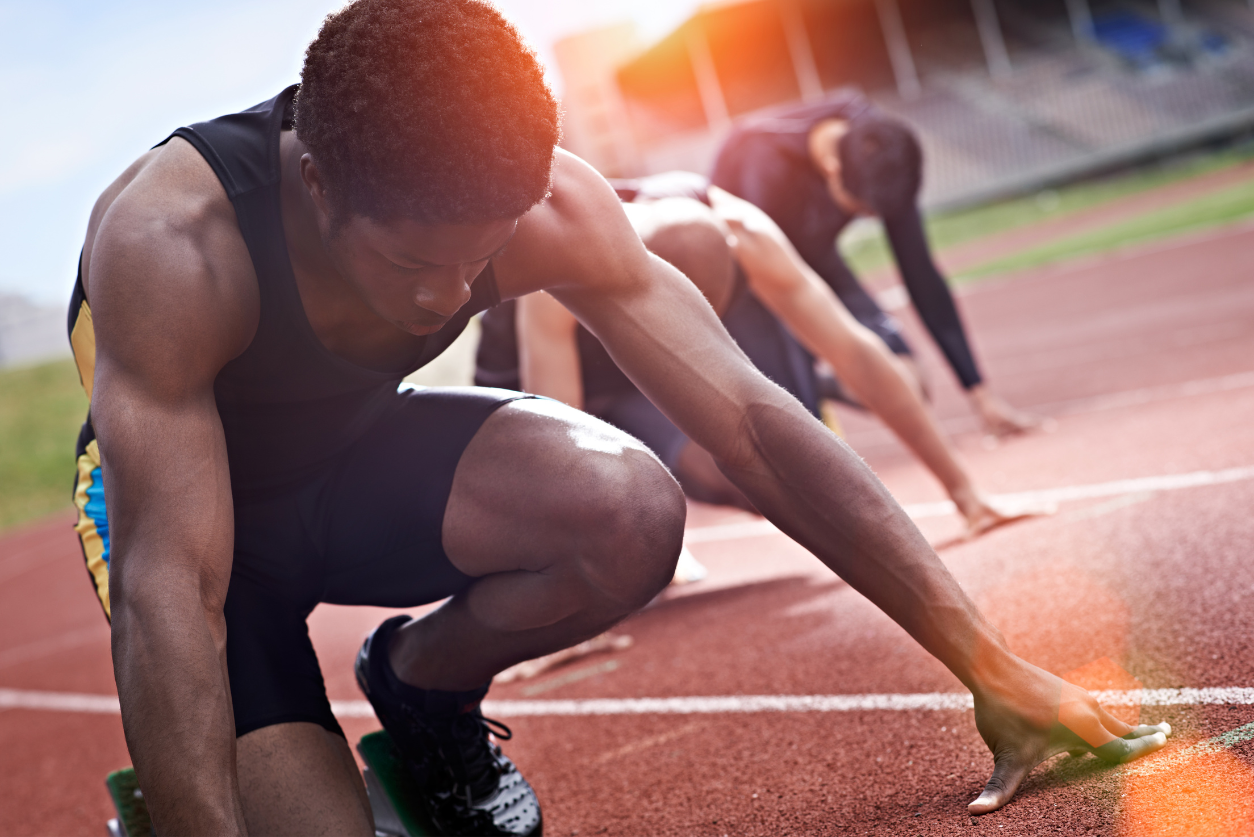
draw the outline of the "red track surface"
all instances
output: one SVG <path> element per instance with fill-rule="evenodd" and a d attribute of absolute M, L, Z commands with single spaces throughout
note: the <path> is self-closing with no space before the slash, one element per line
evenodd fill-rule
<path fill-rule="evenodd" d="M 1183 759 L 1174 769 L 1149 776 L 1064 757 L 1039 768 L 1009 808 L 973 821 L 964 808 L 983 785 L 991 764 L 967 711 L 858 712 L 513 718 L 515 739 L 506 747 L 542 795 L 549 835 L 1008 834 L 1254 834 L 1254 742 Z M 1173 385 L 1254 371 L 1254 285 L 1248 273 L 1254 228 L 1235 228 L 1073 266 L 1041 271 L 967 294 L 962 304 L 993 382 L 1018 405 L 1052 405 L 1062 416 L 1059 430 L 985 449 L 976 435 L 959 435 L 960 444 L 982 482 L 993 491 L 1014 491 L 1254 465 L 1254 384 L 1187 396 Z M 942 556 L 1023 656 L 1062 674 L 1107 658 L 1151 688 L 1253 685 L 1254 480 L 1069 503 L 1054 517 L 1026 522 L 942 551 Z M 954 692 L 959 684 L 891 622 L 781 535 L 693 545 L 712 573 L 707 581 L 678 590 L 622 626 L 637 643 L 612 657 L 592 657 L 538 678 L 494 689 L 495 699 Z M 93 598 L 66 516 L 9 534 L 0 544 L 0 688 L 113 694 L 107 629 Z M 0 808 L 1 834 L 101 834 L 109 809 L 102 776 L 128 761 L 118 716 L 12 709 L 0 713 L 0 764 L 8 799 Z M 358 699 L 349 664 L 361 637 L 384 612 L 327 607 L 315 612 L 311 625 L 333 699 Z M 942 499 L 936 484 L 868 419 L 848 416 L 849 437 L 903 503 Z M 1172 722 L 1181 745 L 1254 722 L 1254 706 L 1146 707 L 1141 717 Z M 961 427 L 966 406 L 912 322 L 941 414 Z M 743 519 L 738 513 L 697 506 L 690 526 Z M 938 517 L 921 524 L 934 543 L 954 536 L 958 521 Z M 1141 403 L 1121 407 L 1102 396 L 1143 389 Z M 354 738 L 377 725 L 350 718 L 344 725 Z"/>

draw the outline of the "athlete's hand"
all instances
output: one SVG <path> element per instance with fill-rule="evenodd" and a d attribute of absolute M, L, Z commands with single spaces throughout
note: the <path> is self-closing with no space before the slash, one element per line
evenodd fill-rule
<path fill-rule="evenodd" d="M 1053 514 L 1057 509 L 1055 504 L 1045 503 L 1009 503 L 1003 500 L 992 500 L 973 488 L 952 492 L 951 497 L 965 520 L 966 528 L 960 540 L 971 540 L 996 528 L 1028 518 Z"/>
<path fill-rule="evenodd" d="M 1019 410 L 991 391 L 983 384 L 970 388 L 969 393 L 972 404 L 980 418 L 986 433 L 993 437 L 999 438 L 1028 432 L 1039 429 L 1051 430 L 1056 422 Z"/>
<path fill-rule="evenodd" d="M 1171 731 L 1170 724 L 1132 726 L 1114 717 L 1083 689 L 1022 661 L 1016 661 L 1016 670 L 996 686 L 980 689 L 975 698 L 975 719 L 978 730 L 994 756 L 993 773 L 982 793 L 967 808 L 973 815 L 997 810 L 1009 801 L 1032 769 L 1043 761 L 1064 752 L 1079 755 L 1090 752 L 1111 764 L 1124 763 L 1161 749 Z"/>

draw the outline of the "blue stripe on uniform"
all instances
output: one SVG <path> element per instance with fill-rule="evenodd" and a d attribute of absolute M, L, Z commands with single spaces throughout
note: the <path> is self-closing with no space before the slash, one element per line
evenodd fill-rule
<path fill-rule="evenodd" d="M 91 518 L 103 543 L 103 552 L 102 557 L 107 567 L 110 556 L 110 544 L 108 523 L 101 468 L 97 467 L 91 473 L 91 483 L 85 490 L 88 499 L 84 509 L 87 516 Z"/>

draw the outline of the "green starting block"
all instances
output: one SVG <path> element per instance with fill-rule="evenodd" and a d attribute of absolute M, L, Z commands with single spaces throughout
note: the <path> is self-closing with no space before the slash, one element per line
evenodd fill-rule
<path fill-rule="evenodd" d="M 108 820 L 107 827 L 110 837 L 151 837 L 154 833 L 152 824 L 143 795 L 136 780 L 134 770 L 130 767 L 110 773 L 106 778 L 106 784 L 119 817 Z"/>
<path fill-rule="evenodd" d="M 435 837 L 438 833 L 418 804 L 419 790 L 391 739 L 384 730 L 363 737 L 356 747 L 366 764 L 363 773 L 375 821 L 377 837 Z M 108 774 L 106 784 L 118 816 L 107 822 L 108 837 L 153 837 L 154 831 L 145 800 L 137 782 L 133 768 L 128 767 Z"/>
<path fill-rule="evenodd" d="M 380 837 L 433 837 L 439 833 L 416 802 L 420 794 L 418 785 L 405 766 L 401 756 L 388 733 L 383 730 L 364 736 L 356 747 L 366 765 L 363 773 L 375 821 L 376 833 Z"/>

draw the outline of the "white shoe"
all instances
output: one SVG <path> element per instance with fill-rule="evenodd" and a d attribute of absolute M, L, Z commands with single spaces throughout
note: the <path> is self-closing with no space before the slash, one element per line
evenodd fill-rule
<path fill-rule="evenodd" d="M 671 584 L 680 585 L 703 580 L 708 576 L 708 570 L 693 555 L 685 545 L 681 550 Z"/>

